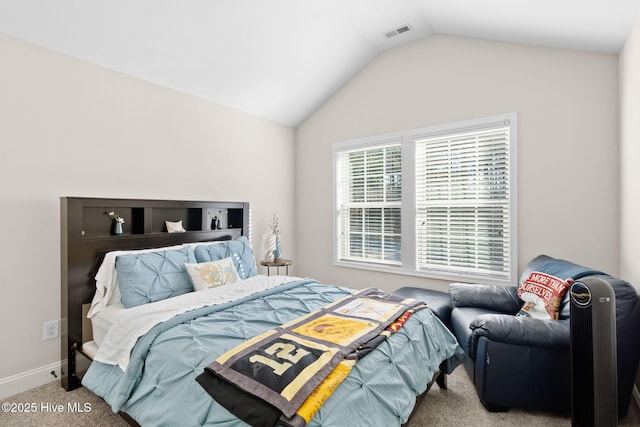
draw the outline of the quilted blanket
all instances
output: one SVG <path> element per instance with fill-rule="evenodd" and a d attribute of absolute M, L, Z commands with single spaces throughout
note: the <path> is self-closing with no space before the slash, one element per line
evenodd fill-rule
<path fill-rule="evenodd" d="M 143 426 L 187 426 L 216 425 L 238 427 L 247 425 L 211 398 L 195 380 L 209 364 L 230 349 L 253 337 L 352 294 L 352 290 L 336 286 L 322 285 L 310 279 L 286 284 L 225 304 L 193 310 L 170 319 L 154 327 L 138 340 L 131 353 L 129 364 L 124 372 L 117 366 L 94 361 L 83 379 L 83 385 L 104 399 L 116 411 L 124 411 Z M 355 366 L 309 423 L 309 427 L 328 426 L 398 426 L 407 421 L 415 403 L 416 396 L 425 391 L 426 386 L 443 362 L 447 372 L 451 372 L 461 361 L 464 355 L 452 334 L 429 310 L 420 310 L 411 317 L 403 328 L 381 344 Z"/>
<path fill-rule="evenodd" d="M 385 293 L 375 289 L 365 289 L 311 313 L 301 318 L 259 335 L 228 351 L 209 365 L 197 379 L 210 395 L 233 413 L 253 426 L 274 426 L 282 413 L 285 424 L 303 425 L 310 420 L 300 416 L 293 424 L 292 419 L 298 410 L 317 387 L 350 355 L 358 354 L 358 349 L 375 339 L 400 317 L 404 318 L 413 313 L 417 307 L 424 308 L 424 304 L 414 300 Z M 265 402 L 238 397 L 239 393 L 249 393 Z M 352 364 L 340 366 L 339 372 L 351 370 Z M 256 406 L 264 406 L 264 412 L 256 412 Z"/>

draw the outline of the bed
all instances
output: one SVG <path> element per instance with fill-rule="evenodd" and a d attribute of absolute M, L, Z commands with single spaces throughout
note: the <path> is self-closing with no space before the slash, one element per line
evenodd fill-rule
<path fill-rule="evenodd" d="M 308 278 L 258 275 L 250 243 L 250 212 L 248 203 L 76 198 L 61 198 L 62 250 L 62 333 L 63 387 L 69 390 L 83 385 L 102 398 L 133 425 L 201 425 L 242 426 L 247 425 L 212 398 L 196 379 L 220 356 L 259 334 L 272 330 L 351 295 L 357 291 L 340 286 L 323 284 Z M 427 308 L 415 312 L 400 329 L 355 363 L 350 372 L 306 425 L 313 426 L 398 426 L 407 422 L 419 397 L 425 393 L 435 379 L 453 370 L 462 361 L 463 353 L 452 334 Z M 237 276 L 223 285 L 210 288 L 201 285 L 194 269 L 201 273 L 204 266 L 226 272 Z M 124 234 L 112 235 L 108 212 L 116 212 L 124 221 Z M 178 222 L 185 231 L 177 233 L 167 232 Z M 153 271 L 151 280 L 146 275 L 145 269 Z M 91 326 L 85 321 L 88 314 L 91 318 Z"/>

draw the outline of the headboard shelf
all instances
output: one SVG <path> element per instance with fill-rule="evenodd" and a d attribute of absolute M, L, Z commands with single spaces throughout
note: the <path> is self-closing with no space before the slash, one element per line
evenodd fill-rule
<path fill-rule="evenodd" d="M 142 234 L 138 233 L 133 233 L 125 231 L 123 234 L 115 236 L 108 233 L 107 234 L 90 236 L 83 235 L 82 240 L 87 242 L 94 240 L 110 240 L 117 239 L 122 240 L 127 238 L 140 239 L 144 239 L 150 237 L 158 237 L 165 236 L 170 233 L 166 231 L 156 231 Z M 193 230 L 180 233 L 172 233 L 175 234 L 179 234 L 189 237 L 184 240 L 190 241 L 196 236 L 202 235 L 207 237 L 201 241 L 207 240 L 207 238 L 211 236 L 216 237 L 224 235 L 232 235 L 230 236 L 242 235 L 242 228 L 225 228 L 227 229 L 207 230 Z M 172 238 L 180 240 L 179 236 L 172 235 Z"/>
<path fill-rule="evenodd" d="M 75 372 L 75 352 L 82 347 L 82 305 L 90 303 L 95 292 L 95 275 L 105 253 L 115 250 L 132 250 L 154 248 L 189 243 L 234 239 L 243 236 L 249 236 L 250 219 L 249 202 L 182 201 L 164 200 L 61 197 L 60 203 L 61 215 L 61 334 L 62 384 L 67 390 L 79 387 L 81 383 Z M 114 212 L 124 219 L 123 234 L 112 236 L 110 212 Z M 165 221 L 182 221 L 186 232 L 167 233 Z"/>
<path fill-rule="evenodd" d="M 124 219 L 123 234 L 142 235 L 167 232 L 165 221 L 177 222 L 182 221 L 183 227 L 188 231 L 208 231 L 220 229 L 233 229 L 242 228 L 244 223 L 245 203 L 221 202 L 174 202 L 154 200 L 145 200 L 141 206 L 141 200 L 113 199 L 85 199 L 81 209 L 81 232 L 83 238 L 90 238 L 111 236 L 111 219 L 108 214 L 113 212 Z"/>

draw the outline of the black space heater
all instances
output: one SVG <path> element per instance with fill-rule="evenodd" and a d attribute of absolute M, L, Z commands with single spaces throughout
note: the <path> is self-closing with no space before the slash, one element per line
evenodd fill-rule
<path fill-rule="evenodd" d="M 577 427 L 606 426 L 617 426 L 617 358 L 615 294 L 611 286 L 604 280 L 595 276 L 589 276 L 572 283 L 570 290 L 570 330 L 572 420 L 572 426 Z"/>

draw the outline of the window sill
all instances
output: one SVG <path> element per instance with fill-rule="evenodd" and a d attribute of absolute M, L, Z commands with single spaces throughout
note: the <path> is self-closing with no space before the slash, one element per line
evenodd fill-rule
<path fill-rule="evenodd" d="M 438 271 L 416 270 L 405 269 L 399 266 L 384 265 L 373 263 L 358 262 L 338 261 L 334 261 L 333 265 L 337 267 L 349 268 L 379 272 L 406 276 L 410 276 L 434 279 L 451 282 L 476 283 L 504 286 L 517 286 L 516 279 L 503 278 L 490 275 L 461 273 L 454 273 Z"/>

